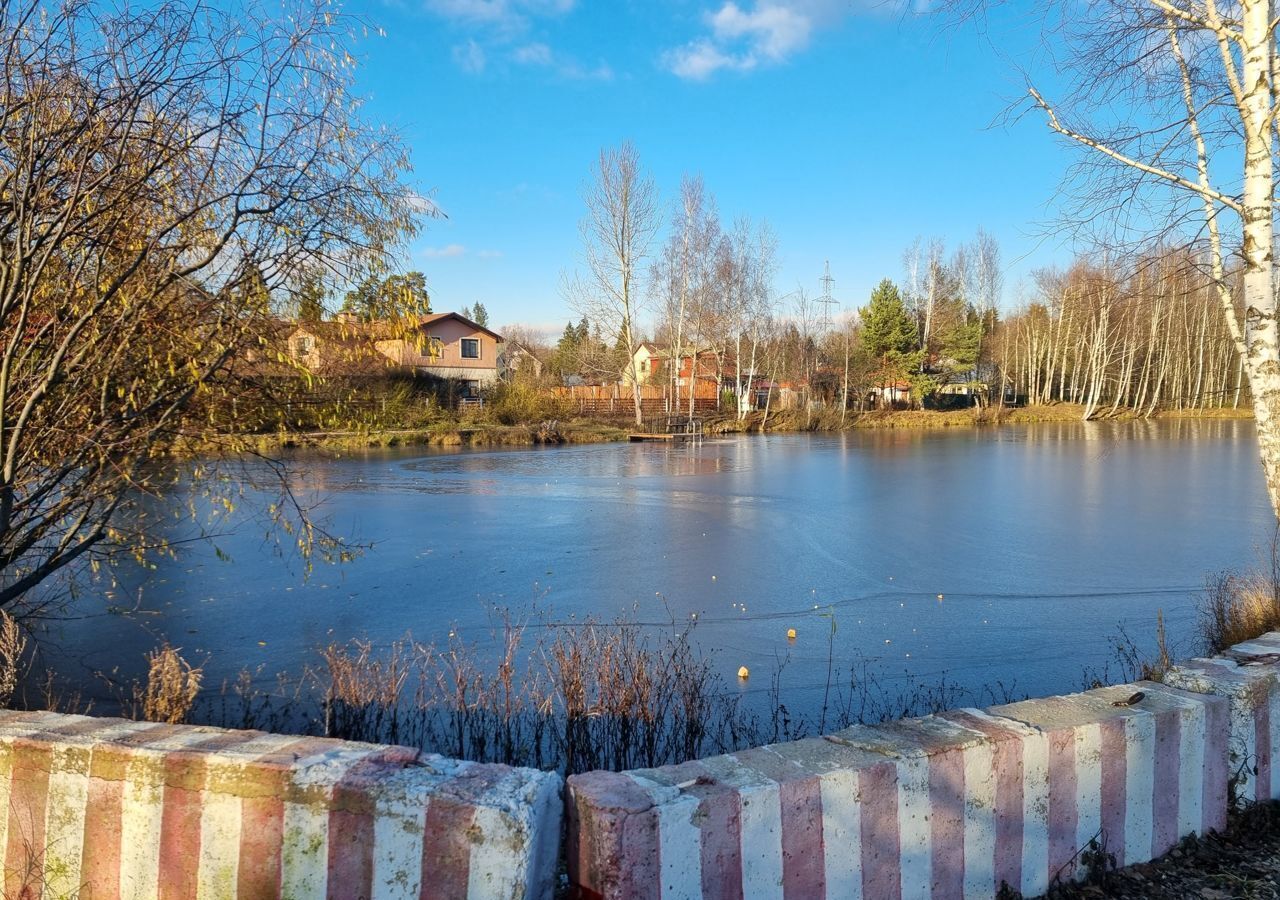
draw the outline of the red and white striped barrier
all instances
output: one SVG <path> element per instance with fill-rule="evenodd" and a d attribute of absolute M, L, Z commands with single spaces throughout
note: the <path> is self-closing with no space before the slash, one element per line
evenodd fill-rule
<path fill-rule="evenodd" d="M 1235 799 L 1244 802 L 1280 799 L 1280 632 L 1273 632 L 1251 641 L 1236 645 L 1220 656 L 1194 659 L 1174 667 L 1164 678 L 1167 683 L 1186 690 L 1225 697 L 1230 701 L 1230 769 L 1234 781 Z"/>
<path fill-rule="evenodd" d="M 1228 702 L 1222 698 L 1143 683 L 997 707 L 849 729 L 836 734 L 668 767 L 620 773 L 595 772 L 569 778 L 568 866 L 571 883 L 587 898 L 863 898 L 867 899 L 992 897 L 1004 882 L 1028 895 L 1043 893 L 1054 879 L 1073 880 L 1085 866 L 1082 852 L 1093 842 L 1123 865 L 1148 860 L 1168 850 L 1182 835 L 1224 827 L 1226 814 Z"/>
<path fill-rule="evenodd" d="M 0 845 L 4 854 L 3 895 L 16 897 L 165 898 L 520 898 L 551 897 L 561 822 L 561 779 L 553 773 L 459 762 L 405 748 L 189 726 L 174 726 L 38 712 L 0 712 L 0 812 Z"/>

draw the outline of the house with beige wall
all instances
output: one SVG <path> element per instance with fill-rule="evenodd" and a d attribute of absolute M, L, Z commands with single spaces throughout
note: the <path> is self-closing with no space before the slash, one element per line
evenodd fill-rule
<path fill-rule="evenodd" d="M 500 349 L 503 339 L 500 335 L 454 312 L 423 315 L 409 333 L 376 340 L 375 345 L 379 351 L 397 364 L 421 374 L 461 381 L 476 389 L 492 386 L 498 379 Z"/>
<path fill-rule="evenodd" d="M 502 336 L 454 312 L 444 312 L 419 317 L 417 322 L 400 325 L 384 322 L 362 323 L 347 320 L 321 323 L 300 323 L 288 337 L 290 355 L 309 370 L 318 374 L 381 375 L 397 370 L 460 381 L 470 395 L 497 383 Z"/>

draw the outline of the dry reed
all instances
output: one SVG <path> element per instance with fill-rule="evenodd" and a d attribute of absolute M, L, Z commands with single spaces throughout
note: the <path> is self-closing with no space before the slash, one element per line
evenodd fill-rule
<path fill-rule="evenodd" d="M 0 610 L 0 707 L 8 707 L 17 689 L 22 672 L 28 640 L 15 618 L 7 612 Z"/>
<path fill-rule="evenodd" d="M 165 642 L 159 649 L 148 654 L 149 669 L 146 684 L 135 691 L 135 705 L 141 707 L 141 718 L 148 721 L 170 724 L 178 724 L 186 721 L 200 690 L 203 673 L 201 668 L 192 666 L 180 654 L 180 648 L 174 648 Z"/>
<path fill-rule="evenodd" d="M 1257 571 L 1244 574 L 1220 573 L 1208 579 L 1201 606 L 1200 632 L 1207 652 L 1214 655 L 1234 645 L 1257 637 L 1262 634 L 1280 628 L 1280 579 L 1274 569 L 1266 573 Z"/>

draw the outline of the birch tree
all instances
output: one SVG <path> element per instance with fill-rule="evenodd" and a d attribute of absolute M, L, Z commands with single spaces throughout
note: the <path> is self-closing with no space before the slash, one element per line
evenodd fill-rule
<path fill-rule="evenodd" d="M 629 141 L 616 149 L 601 150 L 590 181 L 584 189 L 583 198 L 588 212 L 580 224 L 584 269 L 566 282 L 565 291 L 569 304 L 607 334 L 616 335 L 617 367 L 610 373 L 631 386 L 635 424 L 643 424 L 640 372 L 636 369 L 635 355 L 641 340 L 638 323 L 644 296 L 642 280 L 643 267 L 658 229 L 660 213 L 657 189 L 653 181 L 641 168 L 637 151 Z"/>
<path fill-rule="evenodd" d="M 1115 207 L 1115 197 L 1127 197 L 1131 215 L 1201 237 L 1220 315 L 1238 351 L 1252 393 L 1262 465 L 1273 510 L 1280 516 L 1280 333 L 1277 322 L 1274 246 L 1276 119 L 1276 10 L 1273 0 L 1065 0 L 1048 6 L 1062 18 L 1054 37 L 1071 84 L 1051 97 L 1031 85 L 1028 96 L 1054 132 L 1086 153 L 1070 178 L 1081 199 L 1080 218 Z M 1232 293 L 1232 258 L 1239 258 L 1241 304 Z"/>

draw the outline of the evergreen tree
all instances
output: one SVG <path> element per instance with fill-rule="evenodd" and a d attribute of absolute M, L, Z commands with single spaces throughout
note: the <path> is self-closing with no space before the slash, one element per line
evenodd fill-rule
<path fill-rule="evenodd" d="M 872 292 L 869 305 L 861 311 L 862 326 L 861 335 L 864 346 L 874 358 L 885 360 L 910 354 L 919 346 L 919 335 L 916 323 L 905 307 L 898 289 L 889 279 L 884 279 Z"/>
<path fill-rule="evenodd" d="M 976 366 L 979 358 L 984 331 L 982 319 L 970 307 L 964 320 L 949 327 L 940 336 L 939 361 L 948 368 L 959 373 L 972 371 Z"/>
<path fill-rule="evenodd" d="M 297 309 L 297 319 L 301 322 L 318 322 L 324 319 L 326 312 L 325 300 L 328 294 L 321 273 L 315 269 L 309 269 L 303 273 L 298 286 Z"/>
<path fill-rule="evenodd" d="M 239 293 L 247 307 L 264 313 L 271 309 L 272 296 L 261 268 L 255 264 L 250 264 L 239 283 Z"/>
<path fill-rule="evenodd" d="M 482 327 L 488 327 L 489 321 L 489 317 L 486 309 L 482 303 L 477 301 L 472 311 L 472 314 L 466 317 Z"/>
<path fill-rule="evenodd" d="M 471 308 L 468 306 L 463 306 L 459 312 L 462 317 L 470 320 L 475 321 L 473 315 Z"/>
<path fill-rule="evenodd" d="M 549 366 L 550 370 L 555 374 L 562 375 L 574 372 L 576 368 L 579 344 L 578 331 L 572 323 L 568 322 L 557 344 Z"/>
<path fill-rule="evenodd" d="M 430 301 L 424 273 L 414 271 L 403 275 L 392 275 L 380 280 L 375 276 L 369 276 L 354 289 L 346 294 L 342 311 L 354 313 L 365 321 L 392 319 L 431 313 Z"/>

